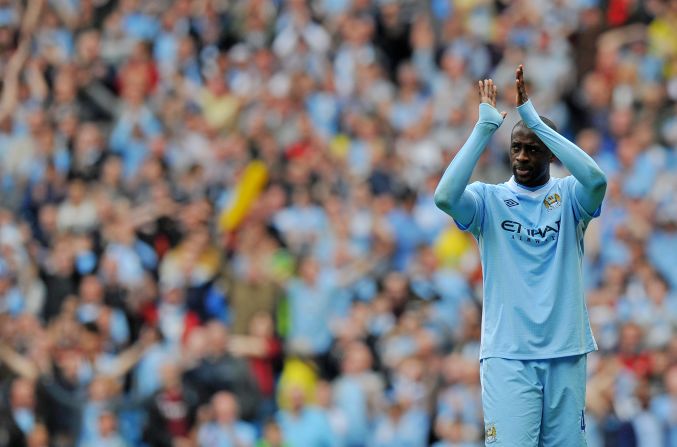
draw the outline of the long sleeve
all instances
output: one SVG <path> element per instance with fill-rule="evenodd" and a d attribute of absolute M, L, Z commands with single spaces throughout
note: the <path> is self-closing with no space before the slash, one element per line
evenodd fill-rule
<path fill-rule="evenodd" d="M 466 187 L 470 179 L 474 168 L 487 144 L 493 135 L 503 122 L 503 117 L 495 108 L 486 103 L 481 103 L 479 107 L 479 119 L 468 139 L 445 171 L 436 189 L 434 196 L 435 204 L 442 210 L 451 216 L 463 226 L 467 226 L 476 212 L 476 203 L 470 192 L 466 191 Z"/>
<path fill-rule="evenodd" d="M 521 117 L 529 129 L 533 130 L 536 134 L 569 171 L 577 181 L 575 188 L 576 198 L 585 211 L 592 215 L 596 213 L 602 202 L 606 190 L 607 180 L 604 173 L 592 158 L 576 145 L 545 124 L 538 115 L 530 100 L 517 107 Z"/>

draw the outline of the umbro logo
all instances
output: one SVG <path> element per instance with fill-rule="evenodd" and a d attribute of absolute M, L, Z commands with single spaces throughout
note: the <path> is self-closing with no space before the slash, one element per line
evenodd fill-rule
<path fill-rule="evenodd" d="M 519 205 L 519 202 L 516 201 L 512 199 L 507 199 L 503 202 L 509 207 L 513 207 Z"/>

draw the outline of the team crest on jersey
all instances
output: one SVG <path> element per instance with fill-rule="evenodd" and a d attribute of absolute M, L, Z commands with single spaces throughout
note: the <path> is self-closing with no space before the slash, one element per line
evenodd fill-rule
<path fill-rule="evenodd" d="M 546 209 L 549 211 L 560 207 L 562 203 L 561 198 L 559 194 L 555 193 L 556 194 L 548 195 L 543 201 L 543 203 Z"/>
<path fill-rule="evenodd" d="M 497 431 L 494 423 L 492 422 L 486 424 L 485 431 L 485 441 L 487 444 L 496 442 L 497 438 Z"/>

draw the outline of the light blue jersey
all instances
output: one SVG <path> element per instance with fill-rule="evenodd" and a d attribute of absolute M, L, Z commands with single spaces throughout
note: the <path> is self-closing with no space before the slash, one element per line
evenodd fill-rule
<path fill-rule="evenodd" d="M 434 195 L 435 204 L 452 217 L 460 228 L 471 232 L 478 239 L 484 274 L 484 304 L 482 321 L 481 368 L 482 398 L 486 444 L 532 447 L 585 446 L 585 399 L 586 353 L 597 349 L 591 330 L 584 297 L 582 266 L 584 233 L 590 220 L 598 216 L 607 185 L 606 176 L 585 152 L 542 121 L 529 100 L 517 107 L 524 124 L 573 175 L 562 179 L 551 178 L 541 187 L 528 188 L 515 182 L 514 177 L 500 185 L 476 183 L 467 186 L 473 169 L 496 129 L 502 124 L 504 117 L 489 103 L 480 104 L 479 119 L 468 139 L 442 176 Z M 517 156 L 524 158 L 519 139 L 511 138 L 511 149 L 517 147 Z"/>
<path fill-rule="evenodd" d="M 480 358 L 499 357 L 509 359 L 545 359 L 583 354 L 597 349 L 590 325 L 585 301 L 582 276 L 583 236 L 589 221 L 599 215 L 599 210 L 592 216 L 579 204 L 574 189 L 577 180 L 570 176 L 562 179 L 551 178 L 546 184 L 534 190 L 523 187 L 512 178 L 506 183 L 492 185 L 476 182 L 466 188 L 475 202 L 475 213 L 467 227 L 457 223 L 459 227 L 472 233 L 478 241 L 482 260 L 483 271 L 484 304 Z"/>

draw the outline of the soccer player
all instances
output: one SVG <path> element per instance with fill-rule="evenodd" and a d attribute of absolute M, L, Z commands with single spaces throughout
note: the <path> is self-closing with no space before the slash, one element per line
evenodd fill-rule
<path fill-rule="evenodd" d="M 607 184 L 605 175 L 585 152 L 559 134 L 551 121 L 538 115 L 527 95 L 522 64 L 516 69 L 516 98 L 521 119 L 512 130 L 509 155 L 513 176 L 505 183 L 494 185 L 477 182 L 467 185 L 474 167 L 491 137 L 502 123 L 507 113 L 495 109 L 497 88 L 491 79 L 479 81 L 479 118 L 470 136 L 443 175 L 435 193 L 435 204 L 452 217 L 461 229 L 472 233 L 478 242 L 482 260 L 484 296 L 480 366 L 486 445 L 575 447 L 586 445 L 584 411 L 586 376 L 586 354 L 597 349 L 590 326 L 585 302 L 582 275 L 583 235 L 590 220 L 599 215 Z M 561 179 L 550 177 L 549 165 L 556 156 L 572 175 Z"/>

